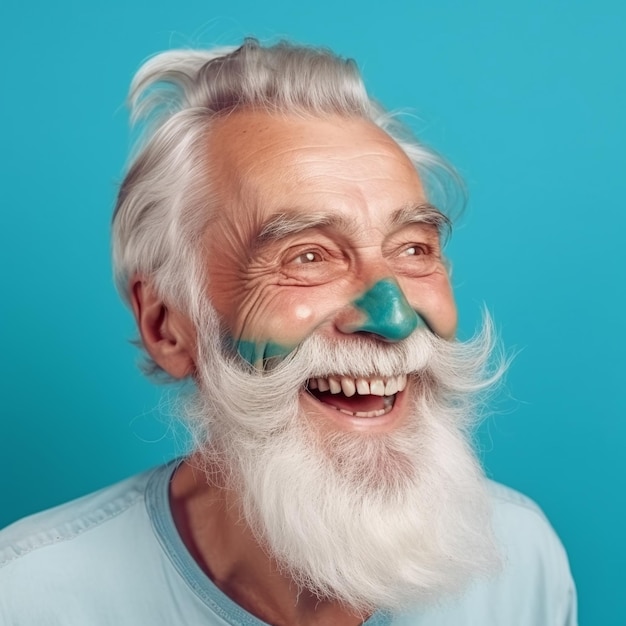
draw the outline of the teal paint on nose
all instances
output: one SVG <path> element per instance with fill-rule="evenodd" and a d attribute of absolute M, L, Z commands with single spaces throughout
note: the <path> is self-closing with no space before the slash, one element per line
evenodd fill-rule
<path fill-rule="evenodd" d="M 368 291 L 353 302 L 354 306 L 366 315 L 366 320 L 356 328 L 354 332 L 367 332 L 375 334 L 389 341 L 400 341 L 408 337 L 418 326 L 422 320 L 415 310 L 409 304 L 397 283 L 389 279 L 383 279 L 372 286 Z"/>

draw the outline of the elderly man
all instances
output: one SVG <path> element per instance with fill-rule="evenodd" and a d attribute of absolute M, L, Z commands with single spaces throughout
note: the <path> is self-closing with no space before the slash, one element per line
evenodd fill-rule
<path fill-rule="evenodd" d="M 481 394 L 497 379 L 501 366 L 488 366 L 493 341 L 488 319 L 481 333 L 465 344 L 455 340 L 456 311 L 440 240 L 450 222 L 443 211 L 452 172 L 368 97 L 355 65 L 326 51 L 281 44 L 266 48 L 249 39 L 238 49 L 166 52 L 149 61 L 136 75 L 130 95 L 134 118 L 146 120 L 145 135 L 120 191 L 113 224 L 115 272 L 119 289 L 134 311 L 149 372 L 195 383 L 184 410 L 197 439 L 190 456 L 12 526 L 0 536 L 0 623 L 10 625 L 358 625 L 572 626 L 576 621 L 575 594 L 564 550 L 542 513 L 524 496 L 485 479 L 468 442 Z"/>

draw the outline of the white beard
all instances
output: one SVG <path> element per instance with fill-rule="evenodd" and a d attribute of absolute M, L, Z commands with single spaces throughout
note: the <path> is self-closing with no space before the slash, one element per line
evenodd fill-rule
<path fill-rule="evenodd" d="M 398 344 L 386 344 L 357 336 L 334 342 L 315 335 L 304 341 L 294 353 L 265 372 L 248 368 L 224 347 L 213 311 L 208 312 L 201 339 L 199 390 L 186 411 L 195 428 L 208 472 L 218 472 L 241 497 L 241 513 L 261 544 L 298 586 L 326 599 L 336 600 L 364 615 L 375 609 L 401 610 L 460 589 L 474 577 L 491 572 L 499 564 L 490 525 L 490 508 L 483 474 L 469 444 L 469 432 L 475 421 L 478 392 L 484 391 L 502 372 L 487 376 L 485 368 L 494 345 L 490 320 L 486 319 L 482 333 L 468 343 L 443 341 L 425 330 Z M 388 376 L 411 373 L 414 410 L 404 426 L 390 434 L 344 433 L 321 435 L 302 411 L 298 398 L 308 378 L 332 374 Z"/>

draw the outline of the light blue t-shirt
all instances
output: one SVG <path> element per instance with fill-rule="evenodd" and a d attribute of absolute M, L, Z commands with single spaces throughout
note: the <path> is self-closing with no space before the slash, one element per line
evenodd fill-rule
<path fill-rule="evenodd" d="M 237 605 L 214 585 L 190 555 L 176 530 L 169 505 L 169 482 L 177 463 L 170 463 L 75 501 L 19 521 L 0 532 L 0 625 L 11 626 L 259 626 L 266 624 Z M 429 608 L 419 608 L 403 615 L 388 615 L 378 611 L 364 623 L 368 626 L 576 626 L 576 597 L 566 555 L 559 540 L 537 505 L 520 494 L 495 482 L 489 484 L 493 507 L 493 522 L 506 564 L 502 572 L 492 580 L 475 582 L 463 595 Z"/>

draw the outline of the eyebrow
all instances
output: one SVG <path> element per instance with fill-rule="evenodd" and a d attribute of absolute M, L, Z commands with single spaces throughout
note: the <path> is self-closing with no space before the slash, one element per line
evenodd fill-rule
<path fill-rule="evenodd" d="M 391 223 L 396 226 L 401 226 L 419 223 L 432 225 L 435 226 L 440 235 L 449 236 L 452 226 L 451 219 L 435 206 L 429 203 L 421 203 L 417 204 L 410 204 L 400 208 L 392 216 Z"/>
<path fill-rule="evenodd" d="M 261 225 L 256 234 L 252 239 L 252 246 L 258 247 L 310 229 L 325 227 L 332 227 L 348 235 L 358 230 L 358 221 L 339 214 L 319 212 L 312 213 L 302 212 L 288 212 L 284 211 L 273 214 Z M 418 203 L 416 204 L 409 204 L 400 208 L 393 213 L 390 221 L 391 225 L 399 227 L 415 223 L 429 224 L 435 226 L 439 232 L 444 231 L 447 235 L 451 227 L 450 219 L 431 203 Z"/>
<path fill-rule="evenodd" d="M 280 212 L 269 217 L 262 225 L 253 239 L 253 243 L 257 246 L 281 239 L 311 229 L 325 227 L 333 227 L 346 232 L 353 232 L 358 226 L 354 220 L 334 213 L 317 212 L 313 213 L 300 212 L 296 213 Z"/>

